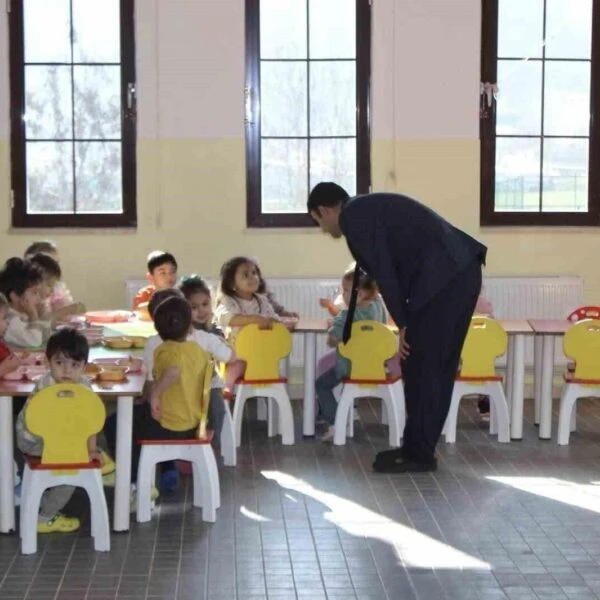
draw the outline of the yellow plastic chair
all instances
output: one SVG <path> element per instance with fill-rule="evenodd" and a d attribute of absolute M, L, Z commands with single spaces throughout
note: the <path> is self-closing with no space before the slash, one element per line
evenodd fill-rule
<path fill-rule="evenodd" d="M 445 423 L 443 431 L 447 443 L 455 443 L 459 405 L 463 396 L 478 394 L 489 396 L 491 413 L 489 434 L 497 434 L 499 442 L 506 443 L 510 441 L 510 426 L 508 405 L 502 384 L 502 377 L 496 374 L 495 361 L 507 351 L 507 335 L 499 322 L 492 318 L 481 316 L 473 316 L 471 321 L 461 354 L 461 367 L 455 381 L 450 408 Z"/>
<path fill-rule="evenodd" d="M 137 511 L 136 518 L 138 522 L 146 522 L 151 520 L 151 491 L 154 484 L 156 465 L 162 462 L 176 460 L 183 460 L 192 463 L 193 485 L 193 505 L 202 508 L 202 521 L 216 522 L 216 509 L 220 507 L 220 490 L 218 470 L 211 444 L 212 434 L 208 434 L 206 428 L 210 393 L 214 368 L 213 362 L 209 360 L 206 364 L 202 397 L 200 399 L 200 422 L 197 438 L 178 440 L 169 439 L 161 440 L 143 440 L 139 442 L 142 446 L 139 463 L 137 479 Z"/>
<path fill-rule="evenodd" d="M 27 457 L 23 477 L 20 516 L 20 534 L 23 555 L 37 552 L 37 522 L 40 503 L 43 492 L 48 488 L 64 485 L 84 488 L 89 496 L 91 509 L 91 532 L 94 539 L 94 546 L 97 551 L 110 551 L 110 532 L 109 519 L 102 481 L 100 463 L 89 460 L 88 439 L 102 429 L 105 419 L 105 408 L 101 399 L 87 387 L 79 384 L 57 384 L 43 389 L 33 396 L 26 409 L 25 422 L 29 431 L 43 439 L 43 452 L 41 457 Z"/>
<path fill-rule="evenodd" d="M 571 431 L 576 431 L 576 401 L 580 397 L 600 396 L 600 319 L 589 319 L 579 321 L 566 332 L 563 342 L 564 355 L 574 360 L 574 372 L 565 375 L 565 381 L 561 395 L 557 441 L 559 445 L 568 445 Z"/>
<path fill-rule="evenodd" d="M 233 420 L 235 431 L 236 447 L 241 445 L 241 433 L 244 404 L 249 397 L 268 397 L 268 435 L 271 437 L 280 433 L 283 445 L 294 445 L 294 428 L 292 408 L 287 389 L 287 377 L 280 377 L 280 361 L 290 354 L 292 347 L 292 339 L 289 330 L 281 323 L 274 323 L 271 329 L 261 329 L 255 324 L 244 326 L 237 335 L 235 343 L 235 352 L 238 358 L 246 362 L 245 374 L 238 384 L 233 413 Z"/>
<path fill-rule="evenodd" d="M 336 411 L 334 445 L 345 445 L 347 432 L 352 437 L 353 432 L 352 410 L 355 399 L 363 397 L 380 397 L 383 402 L 382 411 L 389 426 L 389 444 L 393 447 L 399 447 L 405 424 L 405 407 L 403 383 L 401 378 L 392 379 L 387 377 L 384 363 L 398 353 L 398 338 L 386 325 L 375 321 L 358 321 L 353 323 L 351 337 L 347 344 L 340 344 L 338 348 L 341 355 L 351 361 L 350 377 L 344 380 Z"/>

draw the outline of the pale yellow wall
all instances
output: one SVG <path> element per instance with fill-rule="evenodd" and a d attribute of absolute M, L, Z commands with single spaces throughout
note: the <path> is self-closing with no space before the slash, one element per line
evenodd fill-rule
<path fill-rule="evenodd" d="M 0 258 L 19 252 L 35 237 L 50 237 L 59 242 L 66 278 L 76 295 L 93 307 L 117 306 L 124 298 L 124 278 L 141 275 L 145 253 L 160 246 L 176 253 L 183 271 L 215 275 L 224 259 L 238 252 L 258 256 L 267 275 L 334 275 L 344 268 L 349 258 L 345 247 L 313 231 L 247 231 L 245 227 L 245 175 L 243 129 L 243 91 L 244 83 L 243 0 L 137 0 L 136 17 L 139 125 L 138 160 L 138 227 L 136 231 L 15 231 L 10 229 L 6 13 L 0 10 L 0 199 Z M 600 275 L 592 260 L 600 248 L 599 235 L 595 230 L 527 230 L 479 231 L 479 180 L 478 113 L 479 0 L 424 0 L 404 2 L 397 0 L 374 0 L 373 89 L 373 189 L 411 193 L 489 245 L 489 274 L 582 274 L 586 280 L 586 300 L 600 299 Z"/>

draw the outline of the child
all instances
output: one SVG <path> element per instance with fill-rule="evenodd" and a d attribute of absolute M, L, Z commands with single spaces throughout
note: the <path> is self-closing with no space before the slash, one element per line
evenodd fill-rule
<path fill-rule="evenodd" d="M 61 280 L 61 275 L 59 275 L 52 289 L 49 299 L 49 304 L 52 311 L 55 311 L 64 307 L 74 304 L 72 295 L 65 282 Z M 54 242 L 47 240 L 34 242 L 28 247 L 25 252 L 24 258 L 30 260 L 37 255 L 43 255 L 49 257 L 59 266 L 60 260 L 57 246 Z"/>
<path fill-rule="evenodd" d="M 134 429 L 134 439 L 187 439 L 196 437 L 201 415 L 201 400 L 203 396 L 204 375 L 206 368 L 210 368 L 211 356 L 195 342 L 187 339 L 192 330 L 191 308 L 186 299 L 169 289 L 170 294 L 152 305 L 155 326 L 162 341 L 154 351 L 152 374 L 153 382 L 150 394 L 150 402 L 138 407 L 144 418 L 138 421 L 139 428 Z M 136 482 L 140 451 L 139 445 L 135 443 L 132 455 L 132 480 Z"/>
<path fill-rule="evenodd" d="M 211 292 L 209 287 L 203 279 L 197 275 L 191 275 L 188 277 L 184 277 L 179 284 L 178 288 L 190 303 L 192 308 L 192 320 L 194 329 L 205 331 L 223 338 L 225 337 L 224 332 L 214 321 Z"/>
<path fill-rule="evenodd" d="M 4 340 L 4 336 L 8 326 L 8 318 L 9 304 L 5 296 L 0 293 L 0 378 L 18 368 L 20 363 L 19 358 L 13 353 Z"/>
<path fill-rule="evenodd" d="M 51 334 L 52 324 L 50 320 L 43 320 L 40 316 L 37 308 L 40 302 L 43 277 L 41 270 L 29 261 L 16 257 L 8 260 L 0 273 L 0 291 L 7 299 L 9 303 L 8 316 L 8 325 L 5 335 L 5 339 L 8 344 L 19 347 L 38 348 L 42 346 Z"/>
<path fill-rule="evenodd" d="M 171 253 L 159 250 L 150 253 L 147 258 L 147 271 L 146 278 L 150 284 L 138 291 L 133 301 L 133 309 L 146 308 L 149 301 L 153 293 L 158 289 L 162 289 L 173 288 L 176 284 L 178 264 L 175 258 Z"/>
<path fill-rule="evenodd" d="M 253 261 L 257 271 L 259 279 L 259 286 L 257 292 L 259 294 L 264 294 L 271 304 L 276 314 L 280 317 L 296 319 L 299 319 L 299 313 L 288 311 L 279 303 L 276 300 L 273 293 L 268 289 L 266 281 L 263 276 L 257 261 Z"/>
<path fill-rule="evenodd" d="M 89 348 L 86 338 L 76 330 L 65 328 L 51 336 L 46 347 L 46 354 L 50 370 L 37 381 L 33 394 L 28 399 L 23 410 L 19 414 L 16 425 L 16 438 L 19 449 L 25 454 L 33 456 L 41 456 L 43 449 L 43 439 L 28 431 L 25 420 L 25 411 L 32 396 L 43 388 L 59 383 L 77 383 L 90 387 L 88 378 L 84 376 L 84 370 L 88 360 Z M 75 531 L 81 526 L 78 518 L 64 516 L 61 512 L 71 497 L 75 488 L 63 485 L 51 488 L 43 493 L 39 512 L 37 533 L 51 533 L 56 532 L 67 533 Z M 100 453 L 96 449 L 96 439 L 94 435 L 87 440 L 90 459 L 101 461 Z"/>
<path fill-rule="evenodd" d="M 259 272 L 254 261 L 246 257 L 235 257 L 225 263 L 221 269 L 221 278 L 215 316 L 217 323 L 226 330 L 229 342 L 233 344 L 237 333 L 241 327 L 250 324 L 256 324 L 263 328 L 270 328 L 272 323 L 281 321 L 265 294 L 259 294 L 260 282 Z M 243 374 L 245 367 L 245 361 L 239 361 L 229 364 L 225 376 L 225 390 L 231 392 L 237 379 Z"/>
<path fill-rule="evenodd" d="M 227 363 L 233 361 L 233 350 L 223 339 L 211 333 L 193 328 L 187 336 L 187 340 L 197 344 L 217 361 Z M 220 377 L 214 374 L 208 409 L 208 429 L 213 430 L 213 441 L 218 445 L 225 412 L 225 405 L 222 391 L 223 383 Z M 174 491 L 178 485 L 178 473 L 173 462 L 163 463 L 161 478 L 161 490 L 168 493 Z M 157 335 L 148 339 L 144 351 L 144 360 L 147 370 L 147 379 L 152 385 L 155 350 L 161 345 L 161 338 Z M 198 309 L 194 307 L 194 302 L 198 305 L 199 298 L 195 297 L 204 292 L 198 290 L 189 277 L 186 283 L 182 283 L 183 293 L 187 296 L 186 300 L 190 303 L 192 315 L 192 323 L 199 318 Z M 174 289 L 168 290 L 158 290 L 152 297 L 149 304 L 149 315 L 154 319 L 157 306 L 171 297 L 183 298 L 181 291 Z M 198 278 L 201 287 L 206 285 L 202 280 Z"/>
<path fill-rule="evenodd" d="M 342 357 L 338 353 L 335 366 L 324 373 L 316 379 L 316 390 L 321 414 L 328 426 L 327 431 L 321 439 L 325 442 L 333 441 L 335 431 L 334 427 L 337 402 L 332 390 L 350 373 L 350 365 L 348 360 Z M 354 321 L 371 320 L 386 323 L 386 316 L 381 305 L 377 300 L 378 292 L 375 282 L 363 272 L 360 278 Z M 334 318 L 331 326 L 328 331 L 328 338 L 327 342 L 330 347 L 337 347 L 341 340 L 348 310 L 344 309 Z M 345 274 L 342 280 L 342 287 L 344 299 L 348 305 L 352 287 L 353 272 Z"/>
<path fill-rule="evenodd" d="M 326 308 L 334 318 L 347 308 L 351 293 L 352 283 L 356 263 L 352 263 L 345 272 L 342 281 L 342 292 L 334 302 L 328 299 L 321 299 L 320 302 L 321 307 Z M 335 366 L 337 354 L 335 350 L 322 356 L 319 360 L 317 365 L 316 374 L 317 378 Z M 398 355 L 386 362 L 386 370 L 390 376 L 397 377 L 401 376 L 400 360 L 400 356 Z M 374 301 L 377 305 L 377 315 L 383 315 L 384 323 L 387 321 L 387 312 L 381 296 L 377 290 Z"/>
<path fill-rule="evenodd" d="M 43 283 L 41 289 L 41 302 L 39 306 L 39 313 L 41 318 L 61 320 L 76 314 L 83 314 L 85 311 L 85 306 L 80 303 L 74 303 L 72 298 L 66 287 L 57 294 L 55 290 L 60 286 L 62 273 L 59 263 L 48 254 L 39 253 L 34 255 L 29 259 L 31 263 L 39 267 L 42 272 L 43 278 Z"/>

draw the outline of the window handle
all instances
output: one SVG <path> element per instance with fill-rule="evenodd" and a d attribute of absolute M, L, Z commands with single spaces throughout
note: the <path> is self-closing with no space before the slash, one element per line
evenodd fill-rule
<path fill-rule="evenodd" d="M 134 104 L 136 91 L 135 83 L 130 81 L 127 85 L 127 107 L 130 111 L 132 109 Z"/>
<path fill-rule="evenodd" d="M 254 123 L 252 111 L 252 91 L 250 87 L 245 87 L 245 117 L 244 121 L 246 125 L 253 125 Z"/>

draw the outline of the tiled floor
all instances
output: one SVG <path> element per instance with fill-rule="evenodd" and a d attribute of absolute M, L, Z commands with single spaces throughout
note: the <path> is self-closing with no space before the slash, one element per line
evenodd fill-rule
<path fill-rule="evenodd" d="M 573 599 L 600 598 L 600 402 L 587 400 L 580 405 L 579 429 L 568 448 L 537 440 L 529 413 L 525 441 L 502 445 L 493 442 L 478 421 L 473 403 L 463 402 L 457 445 L 439 444 L 440 470 L 435 474 L 383 476 L 371 473 L 370 465 L 375 452 L 385 447 L 384 428 L 376 424 L 377 404 L 361 403 L 361 424 L 357 426 L 355 440 L 340 448 L 305 440 L 292 447 L 282 447 L 278 441 L 266 441 L 266 425 L 250 419 L 239 454 L 239 467 L 221 469 L 222 502 L 216 525 L 203 524 L 199 512 L 190 507 L 190 486 L 184 485 L 179 496 L 165 500 L 151 524 L 133 525 L 130 534 L 113 535 L 111 553 L 99 555 L 92 550 L 88 520 L 80 535 L 43 537 L 37 556 L 21 557 L 17 536 L 0 536 L 0 599 L 105 600 L 119 598 L 286 600 L 298 598 L 341 600 L 409 599 Z M 86 515 L 85 499 L 72 509 Z"/>

